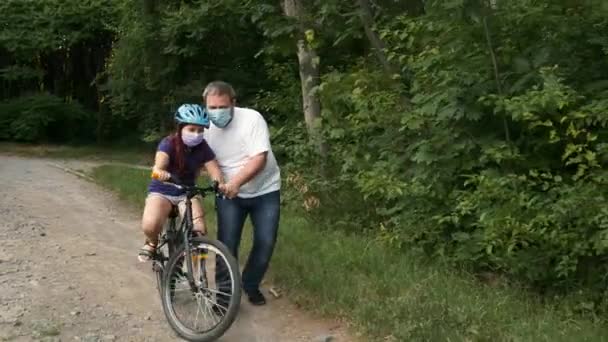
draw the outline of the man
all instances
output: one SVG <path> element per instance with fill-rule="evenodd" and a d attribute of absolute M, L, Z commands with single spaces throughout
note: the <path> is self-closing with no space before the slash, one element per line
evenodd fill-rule
<path fill-rule="evenodd" d="M 259 286 L 267 270 L 276 243 L 280 212 L 280 171 L 270 145 L 269 132 L 266 122 L 260 113 L 255 110 L 236 106 L 235 91 L 230 84 L 220 81 L 208 83 L 202 95 L 211 123 L 210 129 L 204 131 L 204 137 L 215 154 L 225 180 L 221 187 L 225 197 L 216 197 L 216 205 L 218 220 L 218 239 L 224 243 L 237 258 L 243 228 L 247 215 L 251 218 L 254 236 L 252 249 L 242 274 L 243 289 L 253 305 L 262 305 L 266 303 L 265 297 L 260 291 Z"/>

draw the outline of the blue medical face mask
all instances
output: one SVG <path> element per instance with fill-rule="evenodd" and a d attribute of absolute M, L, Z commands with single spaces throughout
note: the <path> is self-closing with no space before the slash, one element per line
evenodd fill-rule
<path fill-rule="evenodd" d="M 220 128 L 226 127 L 230 122 L 232 118 L 232 108 L 218 108 L 214 109 L 206 109 L 209 116 L 210 121 L 216 126 Z"/>

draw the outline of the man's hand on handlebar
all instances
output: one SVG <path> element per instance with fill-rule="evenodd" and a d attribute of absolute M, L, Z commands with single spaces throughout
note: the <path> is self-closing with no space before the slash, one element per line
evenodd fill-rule
<path fill-rule="evenodd" d="M 231 199 L 235 198 L 238 194 L 239 190 L 239 187 L 234 184 L 230 182 L 226 183 L 224 183 L 219 185 L 219 189 L 227 198 Z"/>

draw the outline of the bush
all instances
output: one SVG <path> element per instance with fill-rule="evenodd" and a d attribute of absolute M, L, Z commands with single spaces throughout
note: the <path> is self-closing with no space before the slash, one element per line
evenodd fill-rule
<path fill-rule="evenodd" d="M 327 74 L 320 89 L 323 106 L 323 128 L 331 151 L 325 175 L 305 169 L 306 165 L 315 165 L 309 160 L 300 166 L 300 175 L 308 180 L 302 188 L 320 198 L 320 204 L 314 214 L 329 217 L 333 228 L 343 221 L 343 226 L 372 229 L 396 248 L 418 248 L 433 256 L 441 255 L 457 264 L 479 271 L 491 271 L 505 274 L 541 289 L 570 291 L 580 287 L 593 288 L 599 295 L 605 291 L 608 255 L 608 146 L 605 142 L 608 137 L 608 82 L 608 60 L 595 57 L 605 53 L 597 43 L 608 22 L 595 15 L 592 7 L 579 7 L 576 16 L 565 18 L 562 13 L 570 10 L 566 4 L 539 5 L 538 12 L 528 12 L 528 2 L 510 2 L 496 10 L 490 30 L 494 46 L 490 51 L 482 23 L 466 16 L 445 14 L 452 9 L 429 8 L 427 15 L 415 18 L 405 16 L 392 22 L 382 33 L 396 62 L 400 63 L 408 79 L 396 78 L 410 93 L 411 106 L 403 106 L 399 93 L 391 88 L 386 76 L 373 68 L 358 66 L 349 71 Z M 497 54 L 495 73 L 491 52 Z M 556 27 L 572 27 L 567 30 L 545 30 Z M 598 27 L 596 33 L 582 27 Z M 572 59 L 595 63 L 572 63 Z M 295 148 L 291 148 L 290 155 L 297 155 Z M 528 13 L 551 13 L 542 16 Z"/>
<path fill-rule="evenodd" d="M 34 94 L 13 99 L 0 103 L 0 140 L 5 140 L 23 142 L 45 142 L 62 143 L 86 140 L 90 141 L 94 139 L 94 132 L 91 120 L 91 114 L 85 111 L 78 102 L 66 103 L 61 98 L 47 94 Z"/>

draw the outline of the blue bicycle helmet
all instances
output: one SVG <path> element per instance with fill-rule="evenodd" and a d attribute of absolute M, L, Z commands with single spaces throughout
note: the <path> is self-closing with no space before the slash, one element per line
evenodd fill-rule
<path fill-rule="evenodd" d="M 196 104 L 183 104 L 176 110 L 175 115 L 175 119 L 178 123 L 185 124 L 193 124 L 203 126 L 209 129 L 209 118 L 207 113 L 200 105 Z"/>

